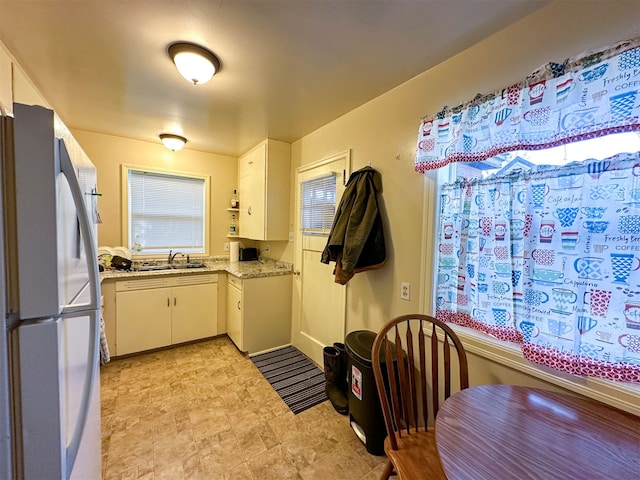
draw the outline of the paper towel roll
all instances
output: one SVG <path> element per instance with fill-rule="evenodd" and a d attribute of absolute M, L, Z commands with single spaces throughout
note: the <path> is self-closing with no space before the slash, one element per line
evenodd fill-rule
<path fill-rule="evenodd" d="M 230 242 L 230 261 L 233 262 L 238 262 L 239 260 L 239 242 L 235 241 L 237 242 Z"/>

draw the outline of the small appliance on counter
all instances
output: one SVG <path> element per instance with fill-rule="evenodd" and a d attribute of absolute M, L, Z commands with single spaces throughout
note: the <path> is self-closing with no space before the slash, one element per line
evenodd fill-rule
<path fill-rule="evenodd" d="M 252 247 L 250 248 L 241 248 L 239 252 L 239 260 L 242 261 L 253 261 L 258 260 L 258 252 L 257 248 Z"/>
<path fill-rule="evenodd" d="M 118 255 L 114 255 L 116 256 L 113 256 L 110 263 L 112 267 L 113 267 L 118 270 L 131 270 L 132 262 L 131 260 Z"/>

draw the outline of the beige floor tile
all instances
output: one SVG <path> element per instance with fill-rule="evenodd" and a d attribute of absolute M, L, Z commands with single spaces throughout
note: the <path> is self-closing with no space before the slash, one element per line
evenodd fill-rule
<path fill-rule="evenodd" d="M 301 471 L 301 476 L 306 480 L 325 478 L 325 472 L 334 472 L 335 478 L 354 480 L 359 479 L 371 470 L 353 449 L 341 443 L 332 451 Z"/>
<path fill-rule="evenodd" d="M 383 471 L 387 461 L 386 457 L 383 462 L 380 462 L 378 466 L 359 479 L 362 480 L 378 480 L 381 478 L 382 474 Z"/>
<path fill-rule="evenodd" d="M 386 458 L 369 455 L 349 427 L 348 417 L 337 414 L 327 401 L 296 415 L 292 413 L 247 357 L 239 353 L 225 335 L 213 340 L 121 359 L 116 358 L 101 369 L 103 479 L 236 480 L 265 480 L 276 479 L 323 480 L 327 479 L 372 480 L 379 477 Z"/>
<path fill-rule="evenodd" d="M 295 479 L 299 478 L 298 469 L 289 460 L 283 451 L 282 446 L 277 446 L 254 458 L 248 462 L 251 472 L 256 479 L 267 480 L 282 480 Z"/>

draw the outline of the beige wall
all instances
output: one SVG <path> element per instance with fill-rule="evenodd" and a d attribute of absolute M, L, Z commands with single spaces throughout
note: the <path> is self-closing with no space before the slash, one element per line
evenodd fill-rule
<path fill-rule="evenodd" d="M 640 35 L 640 2 L 622 1 L 597 2 L 557 2 L 347 114 L 292 144 L 292 169 L 323 159 L 346 149 L 351 149 L 353 171 L 370 163 L 381 173 L 383 182 L 383 200 L 386 213 L 388 263 L 382 270 L 358 274 L 347 284 L 347 307 L 346 332 L 361 329 L 377 330 L 387 319 L 406 313 L 421 311 L 420 293 L 427 298 L 427 314 L 431 309 L 431 267 L 426 273 L 426 281 L 421 285 L 421 259 L 432 257 L 432 240 L 423 241 L 423 227 L 428 229 L 435 219 L 433 208 L 424 208 L 424 194 L 433 195 L 431 182 L 413 171 L 412 165 L 419 123 L 422 116 L 439 111 L 445 105 L 456 105 L 472 98 L 479 92 L 485 93 L 497 90 L 522 79 L 539 66 L 550 61 L 563 61 L 566 57 Z M 512 371 L 477 357 L 472 372 L 472 383 L 529 383 L 526 377 L 514 382 Z M 412 286 L 411 301 L 399 300 L 400 281 L 410 282 Z M 425 31 L 425 42 L 434 40 Z"/>
<path fill-rule="evenodd" d="M 13 91 L 12 60 L 9 53 L 0 42 L 0 113 L 12 112 L 11 106 L 13 99 Z"/>
<path fill-rule="evenodd" d="M 11 115 L 13 111 L 12 103 L 15 102 L 30 105 L 42 105 L 50 108 L 49 104 L 46 100 L 40 93 L 38 89 L 31 81 L 11 54 L 0 41 L 0 112 Z"/>
<path fill-rule="evenodd" d="M 237 158 L 186 149 L 171 153 L 159 142 L 153 143 L 73 129 L 73 134 L 97 168 L 98 172 L 98 188 L 102 195 L 99 200 L 99 210 L 103 222 L 98 228 L 98 243 L 102 246 L 116 246 L 125 244 L 122 238 L 121 215 L 121 184 L 120 173 L 122 164 L 145 166 L 211 176 L 210 236 L 211 240 L 210 251 L 212 255 L 224 255 L 224 243 L 229 241 L 227 237 L 230 215 L 226 210 L 230 205 L 230 199 L 237 180 Z"/>

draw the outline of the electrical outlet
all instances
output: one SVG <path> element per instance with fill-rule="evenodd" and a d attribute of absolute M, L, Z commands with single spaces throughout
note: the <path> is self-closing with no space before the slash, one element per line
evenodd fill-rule
<path fill-rule="evenodd" d="M 224 243 L 224 251 L 228 251 L 230 250 L 230 246 L 229 242 L 225 242 L 227 243 Z"/>
<path fill-rule="evenodd" d="M 406 300 L 410 300 L 410 290 L 411 286 L 410 283 L 406 282 L 401 282 L 401 285 L 400 298 Z"/>

